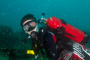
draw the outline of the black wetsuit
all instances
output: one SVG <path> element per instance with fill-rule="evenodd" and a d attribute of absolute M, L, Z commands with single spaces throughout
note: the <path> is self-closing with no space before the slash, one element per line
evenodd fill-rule
<path fill-rule="evenodd" d="M 57 54 L 55 42 L 54 42 L 52 34 L 47 31 L 46 31 L 43 36 L 42 38 L 42 33 L 36 33 L 37 37 L 36 38 L 32 38 L 33 40 L 32 39 L 33 43 L 32 49 L 33 49 L 35 53 L 36 55 L 41 48 L 42 48 L 41 44 L 43 43 L 43 46 L 46 51 L 47 55 L 49 58 L 49 60 L 57 60 Z M 37 44 L 37 48 L 36 46 Z"/>
<path fill-rule="evenodd" d="M 53 38 L 51 33 L 47 32 L 46 32 L 43 39 L 43 44 L 48 56 L 50 60 L 57 60 L 57 55 L 56 46 Z"/>

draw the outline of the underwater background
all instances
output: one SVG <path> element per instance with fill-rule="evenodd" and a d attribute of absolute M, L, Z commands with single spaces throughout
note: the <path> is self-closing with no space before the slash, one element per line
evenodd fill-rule
<path fill-rule="evenodd" d="M 13 49 L 22 50 L 26 50 L 31 48 L 31 41 L 29 40 L 24 44 L 21 43 L 27 36 L 28 35 L 23 32 L 20 24 L 22 23 L 20 22 L 23 16 L 30 13 L 30 14 L 34 14 L 37 19 L 37 20 L 41 18 L 41 14 L 43 11 L 46 15 L 46 18 L 53 16 L 57 17 L 64 20 L 71 25 L 81 30 L 86 32 L 86 33 L 90 34 L 90 0 L 0 0 L 0 49 L 4 49 L 6 51 L 4 51 L 0 50 L 0 60 L 9 60 L 9 55 L 8 57 L 9 53 L 5 49 Z M 18 55 L 22 57 L 17 58 L 19 57 L 13 57 L 15 58 L 11 60 L 34 60 L 33 56 L 29 57 L 22 56 L 27 54 L 25 54 L 19 53 L 15 55 Z M 90 41 L 89 41 L 86 46 L 86 47 L 90 48 Z M 47 60 L 48 60 L 47 56 L 45 54 L 44 59 Z M 41 56 L 42 55 L 38 54 L 40 55 L 38 59 L 36 60 L 40 60 Z"/>

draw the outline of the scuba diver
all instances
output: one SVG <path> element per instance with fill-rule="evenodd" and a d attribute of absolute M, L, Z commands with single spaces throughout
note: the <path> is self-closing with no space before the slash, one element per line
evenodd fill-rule
<path fill-rule="evenodd" d="M 41 19 L 37 22 L 35 17 L 33 16 L 35 15 L 29 14 L 25 15 L 22 19 L 21 22 L 21 26 L 22 28 L 25 32 L 26 33 L 29 35 L 27 39 L 30 38 L 32 39 L 32 49 L 27 51 L 27 54 L 32 54 L 36 56 L 38 55 L 39 50 L 41 50 L 43 54 L 42 48 L 44 47 L 45 51 L 46 50 L 48 58 L 50 59 L 48 60 L 71 60 L 69 59 L 74 60 L 90 60 L 90 50 L 83 46 L 88 42 L 89 39 L 88 36 L 89 35 L 84 32 L 70 25 L 63 20 L 59 19 L 55 17 L 51 17 L 47 19 L 46 20 L 44 16 L 46 15 L 43 12 L 42 15 L 43 15 Z M 46 26 L 39 27 L 39 23 L 43 22 L 41 21 L 45 21 L 41 24 L 45 24 Z M 24 42 L 26 41 L 25 39 Z"/>
<path fill-rule="evenodd" d="M 27 54 L 33 54 L 31 52 L 32 50 L 34 54 L 36 57 L 40 49 L 42 52 L 42 47 L 43 45 L 45 49 L 49 58 L 51 59 L 49 60 L 57 60 L 57 55 L 56 57 L 57 53 L 56 50 L 56 46 L 54 42 L 52 34 L 50 32 L 46 31 L 46 28 L 42 27 L 39 28 L 37 21 L 36 23 L 36 19 L 32 14 L 28 14 L 26 15 L 22 18 L 21 23 L 22 28 L 25 32 L 26 33 L 31 37 L 32 41 L 32 46 L 31 51 L 27 51 L 30 52 Z"/>

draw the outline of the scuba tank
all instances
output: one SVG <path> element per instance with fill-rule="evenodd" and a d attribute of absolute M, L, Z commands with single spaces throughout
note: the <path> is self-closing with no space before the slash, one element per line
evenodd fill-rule
<path fill-rule="evenodd" d="M 58 27 L 63 27 L 65 31 L 67 34 L 65 34 L 65 36 L 74 41 L 82 44 L 86 44 L 89 39 L 88 38 L 88 34 L 87 34 L 84 32 L 76 28 L 62 20 L 55 17 L 51 17 L 46 20 L 48 27 L 52 29 L 57 30 Z"/>

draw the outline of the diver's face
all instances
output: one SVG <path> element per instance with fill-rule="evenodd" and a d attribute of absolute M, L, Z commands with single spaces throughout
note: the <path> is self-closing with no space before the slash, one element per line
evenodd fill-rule
<path fill-rule="evenodd" d="M 37 26 L 36 25 L 38 24 L 30 19 L 26 21 L 23 23 L 23 29 L 26 33 L 30 35 L 32 31 L 37 31 Z"/>

